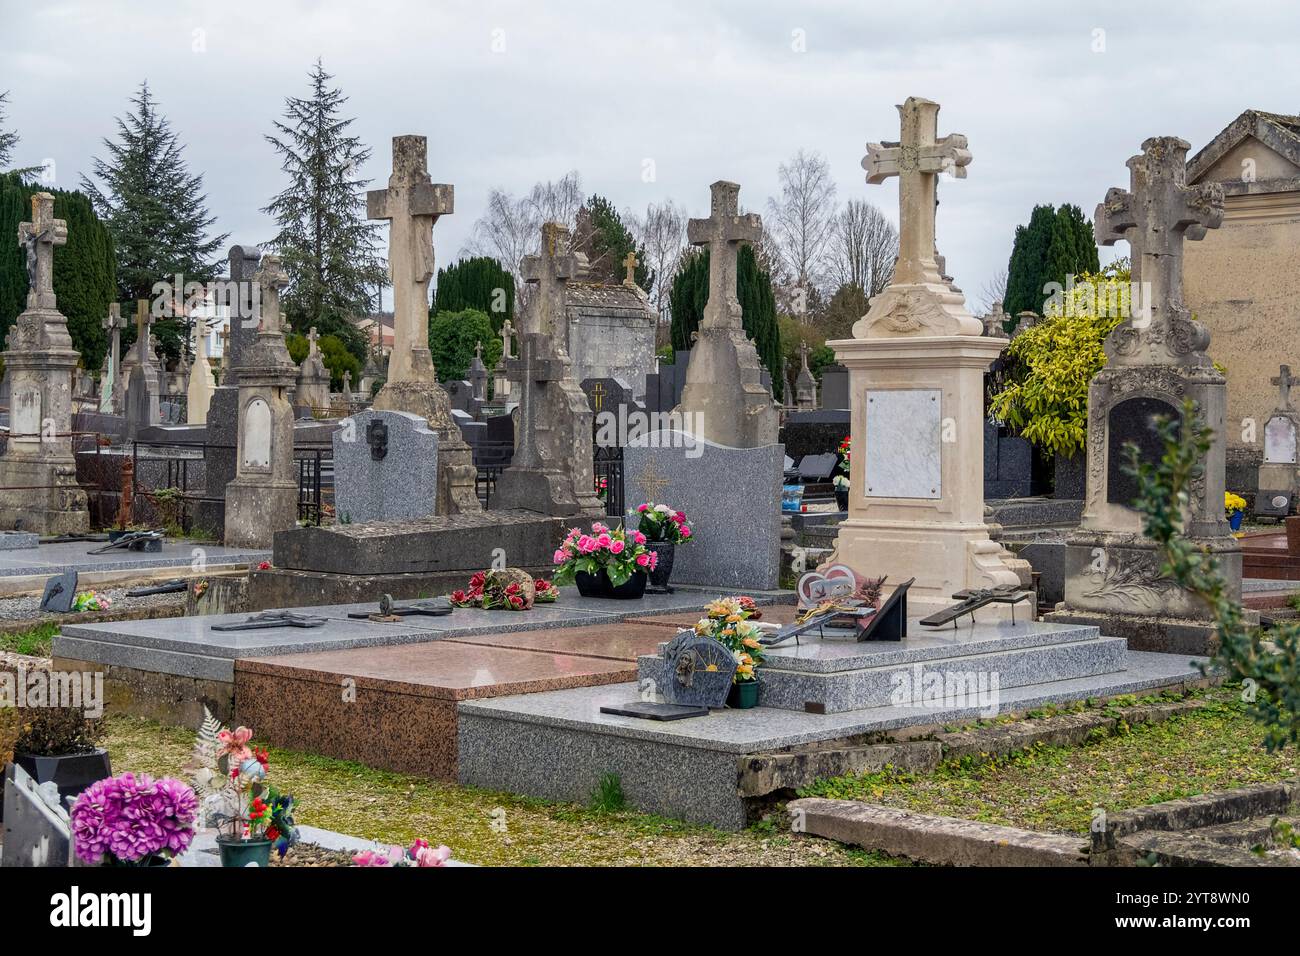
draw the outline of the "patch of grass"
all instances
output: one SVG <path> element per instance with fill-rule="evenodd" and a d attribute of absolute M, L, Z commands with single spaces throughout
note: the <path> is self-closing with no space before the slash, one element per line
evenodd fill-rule
<path fill-rule="evenodd" d="M 29 629 L 17 632 L 0 634 L 0 650 L 38 657 L 48 657 L 51 652 L 53 636 L 59 634 L 59 624 L 52 622 L 42 622 Z"/>
<path fill-rule="evenodd" d="M 592 797 L 589 808 L 594 812 L 600 814 L 616 813 L 625 809 L 626 801 L 619 775 L 612 773 L 607 773 L 602 776 Z"/>
<path fill-rule="evenodd" d="M 774 826 L 767 832 L 748 830 L 732 833 L 632 811 L 599 812 L 587 807 L 470 788 L 408 775 L 370 769 L 356 763 L 270 748 L 271 771 L 277 787 L 299 799 L 295 815 L 298 822 L 382 842 L 408 845 L 416 836 L 451 847 L 457 859 L 481 865 L 550 866 L 564 865 L 737 866 L 861 866 L 894 865 L 898 862 Z M 185 778 L 184 764 L 189 760 L 195 733 L 133 717 L 110 717 L 106 739 L 114 769 Z"/>
<path fill-rule="evenodd" d="M 1159 723 L 1137 725 L 1078 747 L 1053 747 L 1042 745 L 994 761 L 950 761 L 928 776 L 893 770 L 822 780 L 801 791 L 799 795 L 861 800 L 923 812 L 1033 829 L 1080 834 L 1087 833 L 1094 808 L 1114 811 L 1217 790 L 1286 779 L 1300 773 L 1300 755 L 1294 750 L 1269 754 L 1262 745 L 1262 729 L 1245 715 L 1238 688 L 1224 687 L 1204 694 L 1205 706 Z"/>

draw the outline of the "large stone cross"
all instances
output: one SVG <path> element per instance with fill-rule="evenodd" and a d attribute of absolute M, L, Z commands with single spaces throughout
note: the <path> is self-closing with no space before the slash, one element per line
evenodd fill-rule
<path fill-rule="evenodd" d="M 756 214 L 738 215 L 739 184 L 719 180 L 711 185 L 711 216 L 707 219 L 692 219 L 688 221 L 688 239 L 692 245 L 708 246 L 710 258 L 709 297 L 700 326 L 714 328 L 729 327 L 742 328 L 742 313 L 736 293 L 738 245 L 742 242 L 754 243 L 760 241 L 762 233 L 761 218 Z"/>
<path fill-rule="evenodd" d="M 625 275 L 624 284 L 629 285 L 635 285 L 635 271 L 638 265 L 638 262 L 634 251 L 629 251 L 623 262 L 625 269 Z"/>
<path fill-rule="evenodd" d="M 261 263 L 254 277 L 259 286 L 261 315 L 258 328 L 260 332 L 280 332 L 282 328 L 282 315 L 280 305 L 280 291 L 288 286 L 289 279 L 279 256 L 267 255 L 262 257 Z"/>
<path fill-rule="evenodd" d="M 1130 243 L 1133 289 L 1140 290 L 1145 301 L 1143 311 L 1158 330 L 1157 335 L 1163 336 L 1173 320 L 1187 316 L 1182 300 L 1183 272 L 1183 239 L 1199 240 L 1223 221 L 1224 192 L 1221 183 L 1186 186 L 1186 154 L 1190 144 L 1176 137 L 1152 137 L 1143 143 L 1143 154 L 1128 159 L 1131 185 L 1128 191 L 1113 186 L 1095 212 L 1096 241 L 1108 246 L 1123 238 Z"/>
<path fill-rule="evenodd" d="M 147 300 L 137 300 L 136 319 L 136 361 L 142 366 L 147 368 L 155 361 L 150 348 L 150 341 L 152 337 L 151 328 L 155 320 Z"/>
<path fill-rule="evenodd" d="M 567 328 L 565 320 L 565 282 L 574 279 L 580 279 L 586 272 L 588 265 L 585 254 L 572 252 L 569 229 L 559 223 L 549 222 L 542 225 L 542 244 L 538 255 L 525 256 L 520 263 L 521 273 L 526 282 L 537 284 L 535 319 L 531 328 L 523 328 L 522 333 L 539 332 L 550 337 L 556 350 L 562 352 L 566 350 Z"/>
<path fill-rule="evenodd" d="M 538 387 L 560 380 L 564 374 L 563 362 L 549 356 L 543 343 L 548 340 L 542 335 L 531 332 L 520 336 L 518 358 L 512 360 L 509 367 L 521 389 L 518 397 L 520 416 L 517 430 L 518 442 L 512 460 L 512 466 L 535 468 L 543 464 L 540 452 L 536 442 L 536 433 L 539 428 L 536 411 L 541 400 Z"/>
<path fill-rule="evenodd" d="M 28 309 L 57 307 L 52 285 L 54 247 L 65 245 L 67 241 L 67 221 L 53 218 L 54 197 L 50 193 L 40 192 L 31 196 L 32 220 L 18 224 L 18 242 L 26 251 L 26 265 L 29 287 L 27 305 Z"/>
<path fill-rule="evenodd" d="M 1279 387 L 1279 409 L 1291 409 L 1291 404 L 1289 396 L 1289 392 L 1292 385 L 1298 382 L 1292 377 L 1289 365 L 1281 365 L 1279 376 L 1271 378 L 1271 383 Z"/>
<path fill-rule="evenodd" d="M 102 320 L 102 327 L 110 333 L 110 343 L 111 365 L 113 375 L 117 376 L 120 370 L 120 346 L 121 332 L 127 323 L 121 314 L 120 304 L 112 302 L 109 306 L 109 315 Z"/>
<path fill-rule="evenodd" d="M 393 138 L 393 169 L 386 189 L 368 191 L 367 196 L 367 215 L 370 220 L 389 220 L 389 265 L 392 277 L 394 305 L 394 346 L 391 354 L 387 382 L 394 383 L 432 378 L 433 368 L 428 354 L 428 287 L 434 272 L 432 229 L 439 217 L 454 213 L 454 186 L 446 184 L 433 184 L 427 169 L 427 139 L 422 136 L 406 135 Z"/>
<path fill-rule="evenodd" d="M 972 161 L 966 136 L 954 133 L 939 139 L 937 132 L 938 102 L 911 96 L 899 107 L 901 131 L 900 142 L 867 143 L 867 155 L 862 161 L 867 184 L 878 184 L 893 176 L 899 177 L 900 214 L 898 259 L 893 282 L 900 285 L 943 281 L 935 257 L 936 175 L 945 171 L 957 178 L 965 178 L 967 165 Z"/>

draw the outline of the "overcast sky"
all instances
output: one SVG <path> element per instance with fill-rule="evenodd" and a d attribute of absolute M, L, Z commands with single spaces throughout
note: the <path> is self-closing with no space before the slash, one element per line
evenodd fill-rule
<path fill-rule="evenodd" d="M 231 242 L 258 242 L 274 233 L 259 209 L 284 185 L 277 158 L 264 139 L 288 95 L 305 95 L 308 69 L 318 56 L 348 96 L 355 131 L 374 151 L 367 173 L 381 187 L 388 177 L 392 135 L 426 134 L 432 179 L 456 185 L 456 213 L 439 221 L 434 234 L 439 265 L 460 253 L 491 187 L 523 193 L 535 182 L 579 169 L 586 193 L 600 192 L 624 210 L 672 197 L 696 215 L 708 215 L 709 183 L 722 178 L 741 183 L 741 204 L 759 212 L 776 187 L 777 165 L 801 147 L 825 154 L 837 181 L 840 199 L 868 197 L 897 222 L 897 180 L 867 187 L 860 164 L 866 141 L 898 138 L 896 105 L 912 94 L 941 102 L 940 133 L 964 132 L 974 157 L 967 180 L 942 182 L 938 242 L 951 272 L 976 306 L 985 283 L 1007 263 L 1013 231 L 1037 202 L 1077 203 L 1090 215 L 1109 185 L 1127 185 L 1126 161 L 1150 135 L 1179 135 L 1196 150 L 1246 108 L 1300 113 L 1300 9 L 1282 2 L 1072 3 L 1063 11 L 1054 3 L 705 2 L 701 0 L 638 3 L 465 0 L 263 0 L 257 3 L 106 0 L 0 0 L 0 90 L 10 89 L 9 125 L 21 134 L 17 163 L 56 162 L 57 186 L 75 188 L 141 80 L 148 80 L 161 108 L 183 135 L 191 168 L 203 173 L 211 209 Z M 654 161 L 654 182 L 642 181 L 646 159 Z"/>

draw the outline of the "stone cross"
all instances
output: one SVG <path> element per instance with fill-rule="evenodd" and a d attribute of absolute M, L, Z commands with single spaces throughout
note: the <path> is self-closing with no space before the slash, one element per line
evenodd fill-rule
<path fill-rule="evenodd" d="M 116 383 L 120 376 L 120 346 L 121 332 L 125 325 L 125 321 L 121 315 L 120 304 L 116 303 L 110 303 L 108 316 L 102 320 L 102 327 L 110 333 L 110 340 L 111 372 L 116 390 Z"/>
<path fill-rule="evenodd" d="M 142 299 L 137 301 L 136 320 L 137 335 L 135 345 L 137 362 L 142 366 L 147 367 L 154 362 L 150 347 L 152 337 L 151 328 L 155 320 L 147 300 Z"/>
<path fill-rule="evenodd" d="M 280 291 L 288 286 L 289 280 L 287 272 L 283 269 L 280 257 L 273 255 L 262 256 L 261 263 L 253 278 L 258 283 L 260 291 L 260 318 L 258 326 L 259 333 L 264 332 L 277 333 L 282 330 L 282 315 L 280 307 Z"/>
<path fill-rule="evenodd" d="M 482 356 L 482 345 L 481 341 L 476 341 L 475 352 L 475 357 L 481 364 Z"/>
<path fill-rule="evenodd" d="M 624 284 L 629 285 L 635 285 L 635 271 L 638 265 L 638 262 L 634 251 L 629 251 L 623 262 L 626 272 Z"/>
<path fill-rule="evenodd" d="M 536 319 L 523 332 L 539 332 L 550 337 L 557 351 L 565 351 L 567 330 L 564 313 L 565 296 L 564 287 L 567 281 L 580 278 L 586 273 L 587 263 L 585 255 L 571 251 L 570 233 L 567 227 L 555 222 L 547 222 L 542 227 L 542 242 L 539 254 L 526 256 L 521 260 L 521 273 L 527 283 L 537 283 L 535 313 Z"/>
<path fill-rule="evenodd" d="M 18 242 L 26 251 L 26 264 L 29 286 L 27 305 L 29 309 L 43 308 L 52 309 L 57 307 L 52 285 L 54 247 L 65 245 L 67 241 L 67 225 L 65 220 L 53 218 L 54 197 L 50 193 L 40 192 L 31 196 L 32 220 L 18 224 Z"/>
<path fill-rule="evenodd" d="M 508 318 L 504 320 L 501 330 L 502 344 L 502 362 L 511 357 L 512 349 L 512 338 L 514 330 Z"/>
<path fill-rule="evenodd" d="M 808 357 L 810 350 L 806 340 L 801 340 L 800 347 L 799 347 L 801 362 L 801 369 L 806 371 L 809 370 L 808 361 Z"/>
<path fill-rule="evenodd" d="M 345 370 L 342 376 L 342 389 L 344 396 L 350 398 L 352 394 L 351 379 L 351 372 Z"/>
<path fill-rule="evenodd" d="M 517 446 L 512 459 L 512 467 L 537 468 L 544 464 L 536 440 L 539 429 L 537 407 L 541 402 L 538 386 L 558 381 L 564 376 L 564 362 L 547 356 L 544 344 L 545 338 L 538 334 L 524 334 L 519 338 L 520 356 L 511 364 L 515 379 L 520 383 L 518 437 Z"/>
<path fill-rule="evenodd" d="M 900 142 L 867 143 L 867 155 L 862 161 L 867 184 L 878 184 L 893 176 L 899 176 L 900 216 L 898 258 L 893 282 L 899 285 L 942 282 L 942 275 L 935 257 L 935 218 L 937 173 L 947 172 L 958 178 L 966 178 L 966 167 L 972 160 L 966 136 L 954 133 L 939 139 L 937 132 L 938 103 L 911 96 L 899 107 L 901 131 Z"/>
<path fill-rule="evenodd" d="M 318 348 L 317 343 L 319 339 L 318 329 L 314 326 L 310 328 L 307 338 L 309 342 L 309 356 L 318 354 Z"/>
<path fill-rule="evenodd" d="M 738 245 L 742 242 L 756 243 L 762 238 L 761 219 L 757 214 L 738 215 L 739 184 L 719 180 L 711 185 L 711 216 L 707 219 L 691 219 L 688 223 L 688 239 L 692 245 L 708 246 L 710 254 L 710 271 L 709 294 L 701 326 L 713 328 L 742 328 L 742 313 L 736 293 Z"/>
<path fill-rule="evenodd" d="M 1292 377 L 1289 365 L 1281 365 L 1279 376 L 1271 378 L 1271 383 L 1279 387 L 1279 409 L 1288 410 L 1292 408 L 1289 396 L 1289 392 L 1292 385 L 1298 382 Z"/>
<path fill-rule="evenodd" d="M 394 383 L 432 378 L 434 373 L 428 350 L 428 287 L 434 271 L 433 228 L 439 217 L 454 212 L 454 186 L 445 184 L 433 184 L 427 169 L 427 139 L 422 136 L 406 135 L 393 138 L 393 169 L 386 189 L 368 191 L 367 196 L 367 217 L 371 220 L 389 220 L 389 257 L 394 299 L 394 344 L 390 359 L 387 382 Z"/>
<path fill-rule="evenodd" d="M 1122 239 L 1130 244 L 1133 288 L 1142 290 L 1144 323 L 1132 323 L 1131 328 L 1144 328 L 1156 323 L 1156 336 L 1164 337 L 1172 322 L 1189 316 L 1182 302 L 1183 270 L 1183 239 L 1201 240 L 1210 228 L 1218 228 L 1223 219 L 1224 193 L 1221 183 L 1186 186 L 1186 154 L 1190 144 L 1176 137 L 1153 137 L 1143 142 L 1143 154 L 1129 158 L 1130 190 L 1112 187 L 1095 212 L 1095 232 L 1098 243 L 1109 246 Z M 1208 337 L 1199 350 L 1208 345 Z"/>

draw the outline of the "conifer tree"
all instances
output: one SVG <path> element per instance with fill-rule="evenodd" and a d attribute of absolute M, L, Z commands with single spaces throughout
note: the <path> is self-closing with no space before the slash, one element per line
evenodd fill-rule
<path fill-rule="evenodd" d="M 506 318 L 513 319 L 515 290 L 513 274 L 496 259 L 489 256 L 479 256 L 461 260 L 450 266 L 439 270 L 431 315 L 438 313 L 459 313 L 469 309 L 485 313 L 490 317 L 494 334 L 499 332 Z"/>
<path fill-rule="evenodd" d="M 370 180 L 357 178 L 357 170 L 370 158 L 370 150 L 349 130 L 355 120 L 340 115 L 347 99 L 318 60 L 309 73 L 310 93 L 305 97 L 287 97 L 283 121 L 275 122 L 275 134 L 265 137 L 281 158 L 289 183 L 262 211 L 274 217 L 279 231 L 265 246 L 279 254 L 291 281 L 282 302 L 290 326 L 301 332 L 315 325 L 320 333 L 338 336 L 359 359 L 366 356 L 367 342 L 353 323 L 373 311 L 372 291 L 386 281 L 386 269 L 379 255 L 379 225 L 366 220 L 364 191 Z"/>
<path fill-rule="evenodd" d="M 620 284 L 627 274 L 623 264 L 628 252 L 633 252 L 639 261 L 633 276 L 637 284 L 648 293 L 653 285 L 654 276 L 649 272 L 644 248 L 638 248 L 635 239 L 611 202 L 600 195 L 592 195 L 578 213 L 575 229 L 574 249 L 587 255 L 589 271 L 586 281 L 609 284 Z"/>
<path fill-rule="evenodd" d="M 1077 206 L 1065 204 L 1058 209 L 1050 205 L 1035 206 L 1028 225 L 1018 226 L 1008 267 L 1006 295 L 1003 304 L 1004 310 L 1013 318 L 1023 311 L 1030 311 L 1041 315 L 1048 295 L 1043 289 L 1051 282 L 1064 287 L 1067 277 L 1096 273 L 1100 267 L 1092 226 Z"/>
<path fill-rule="evenodd" d="M 0 172 L 4 172 L 8 167 L 14 149 L 20 140 L 16 131 L 8 130 L 4 128 L 9 95 L 8 91 L 0 92 Z"/>

